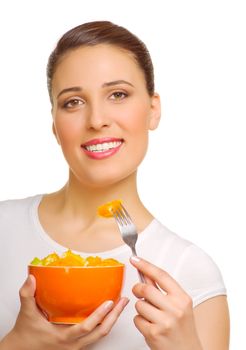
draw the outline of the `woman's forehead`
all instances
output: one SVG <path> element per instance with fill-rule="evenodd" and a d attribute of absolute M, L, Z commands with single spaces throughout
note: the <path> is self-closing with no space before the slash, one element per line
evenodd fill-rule
<path fill-rule="evenodd" d="M 141 83 L 145 83 L 144 75 L 137 63 L 132 54 L 113 45 L 100 44 L 100 45 L 81 47 L 71 51 L 66 54 L 59 63 L 56 70 L 53 81 L 53 87 L 66 83 L 67 84 L 72 84 L 79 83 L 80 79 L 96 82 L 102 84 L 107 81 L 121 80 L 132 81 L 140 80 Z"/>
<path fill-rule="evenodd" d="M 117 66 L 118 61 L 123 62 L 126 64 L 133 65 L 139 68 L 136 60 L 133 54 L 130 52 L 115 45 L 109 44 L 97 44 L 99 45 L 88 46 L 84 46 L 76 48 L 77 49 L 70 50 L 60 59 L 57 65 L 57 70 L 59 66 L 70 65 L 76 63 L 79 65 L 81 64 L 98 66 L 104 62 L 110 61 L 111 66 L 114 62 Z"/>

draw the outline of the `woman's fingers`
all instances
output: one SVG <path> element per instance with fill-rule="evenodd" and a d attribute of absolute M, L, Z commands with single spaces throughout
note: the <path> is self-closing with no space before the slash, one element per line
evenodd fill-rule
<path fill-rule="evenodd" d="M 114 325 L 122 312 L 129 301 L 127 298 L 121 298 L 112 311 L 106 315 L 106 316 L 103 320 L 94 330 L 94 331 L 89 334 L 81 339 L 81 346 L 83 346 L 96 342 L 96 341 L 110 333 L 111 330 Z"/>
<path fill-rule="evenodd" d="M 19 293 L 21 298 L 23 298 L 34 297 L 36 286 L 36 281 L 34 276 L 33 275 L 29 275 L 22 286 Z"/>
<path fill-rule="evenodd" d="M 183 291 L 179 284 L 165 271 L 150 263 L 143 259 L 141 259 L 137 257 L 131 257 L 131 262 L 133 266 L 134 266 L 145 275 L 155 282 L 159 285 L 161 289 L 169 294 L 173 294 L 177 295 L 178 294 L 183 293 Z"/>
<path fill-rule="evenodd" d="M 108 314 L 103 321 L 103 322 L 99 327 L 99 332 L 102 332 L 104 336 L 105 335 L 106 335 L 113 326 L 124 309 L 128 303 L 129 301 L 129 299 L 124 297 L 123 299 L 122 297 L 116 305 L 113 311 Z"/>
<path fill-rule="evenodd" d="M 113 301 L 109 300 L 110 301 L 106 301 L 101 305 L 88 317 L 83 321 L 80 323 L 73 326 L 69 328 L 67 336 L 72 339 L 78 338 L 89 333 L 93 331 L 94 329 L 113 308 L 114 304 Z"/>
<path fill-rule="evenodd" d="M 152 324 L 144 318 L 142 316 L 138 315 L 137 314 L 134 318 L 134 323 L 136 327 L 143 335 L 144 337 L 146 333 L 146 330 L 149 330 Z M 147 339 L 146 340 L 147 342 Z"/>
<path fill-rule="evenodd" d="M 155 287 L 156 287 L 156 284 L 152 279 L 145 275 L 144 277 L 145 279 L 145 283 L 149 285 L 151 285 Z"/>
<path fill-rule="evenodd" d="M 88 342 L 88 344 L 100 337 L 100 330 L 105 333 L 109 332 L 113 325 L 128 302 L 128 298 L 121 298 L 114 308 L 114 303 L 111 301 L 106 301 L 101 305 L 87 318 L 79 324 L 73 326 L 68 329 L 67 336 L 68 339 L 74 339 L 82 337 L 84 338 L 82 342 Z"/>
<path fill-rule="evenodd" d="M 156 286 L 147 284 L 139 283 L 137 283 L 132 289 L 133 293 L 137 298 L 142 299 L 143 299 L 156 307 L 160 309 L 163 309 L 165 305 L 163 298 L 164 293 L 160 291 Z"/>
<path fill-rule="evenodd" d="M 148 302 L 147 302 L 144 300 L 140 300 L 136 302 L 135 307 L 138 314 L 146 320 L 151 323 L 157 323 L 161 321 L 163 317 L 163 311 L 161 311 L 154 306 Z"/>
<path fill-rule="evenodd" d="M 34 295 L 35 295 L 36 285 L 36 281 L 34 276 L 33 275 L 29 275 L 24 283 L 20 289 L 19 293 L 21 305 L 21 311 L 25 311 L 24 312 L 33 316 L 38 316 L 36 315 L 41 316 L 46 319 L 45 315 L 41 311 L 38 307 L 36 303 Z"/>

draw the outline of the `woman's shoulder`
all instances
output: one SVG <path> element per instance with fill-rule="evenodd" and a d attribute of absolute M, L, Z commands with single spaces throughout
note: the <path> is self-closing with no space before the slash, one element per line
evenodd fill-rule
<path fill-rule="evenodd" d="M 190 263 L 198 260 L 204 263 L 209 263 L 213 262 L 213 261 L 210 255 L 198 245 L 190 240 L 178 234 L 171 230 L 166 226 L 156 219 L 154 219 L 150 226 L 151 235 L 149 235 L 150 244 L 155 244 L 159 249 L 164 248 L 166 252 L 168 251 L 181 266 L 183 261 Z M 178 269 L 178 265 L 177 265 L 176 269 Z"/>
<path fill-rule="evenodd" d="M 26 197 L 25 198 L 11 199 L 0 201 L 0 218 L 7 217 L 5 216 L 11 215 L 15 214 L 18 212 L 22 212 L 26 210 L 32 205 L 37 202 L 41 201 L 42 196 L 41 194 L 37 194 L 37 195 Z"/>
<path fill-rule="evenodd" d="M 208 299 L 220 295 L 227 295 L 226 289 L 222 275 L 219 267 L 213 258 L 206 252 L 201 248 L 195 244 L 191 244 L 184 252 L 176 268 L 175 276 L 179 282 L 188 293 L 192 296 L 193 302 L 193 307 Z"/>
<path fill-rule="evenodd" d="M 142 241 L 150 247 L 151 245 L 153 251 L 161 251 L 163 256 L 170 252 L 175 259 L 178 259 L 179 256 L 182 255 L 186 248 L 193 244 L 192 242 L 180 236 L 166 226 L 162 224 L 159 220 L 155 218 L 145 230 L 141 233 L 140 237 L 140 241 Z"/>
<path fill-rule="evenodd" d="M 226 295 L 226 290 L 221 272 L 217 264 L 210 254 L 196 244 L 182 237 L 169 229 L 157 220 L 154 220 L 152 241 L 148 245 L 148 249 L 152 244 L 152 249 L 154 245 L 154 256 L 152 256 L 156 263 L 171 274 L 193 299 L 193 305 L 195 306 L 209 298 L 218 295 Z"/>

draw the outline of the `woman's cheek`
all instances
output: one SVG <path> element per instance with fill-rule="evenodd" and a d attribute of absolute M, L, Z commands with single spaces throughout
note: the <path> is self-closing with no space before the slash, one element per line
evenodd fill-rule
<path fill-rule="evenodd" d="M 55 127 L 56 131 L 61 143 L 71 142 L 73 141 L 77 141 L 78 137 L 79 138 L 81 143 L 82 141 L 81 131 L 81 127 L 80 123 L 66 119 L 64 120 L 58 121 L 55 123 Z"/>
<path fill-rule="evenodd" d="M 132 109 L 131 112 L 124 115 L 124 119 L 122 118 L 123 121 L 125 126 L 125 129 L 135 133 L 136 132 L 142 132 L 148 130 L 148 120 L 149 120 L 148 116 L 146 112 L 146 109 L 140 107 L 138 108 Z"/>

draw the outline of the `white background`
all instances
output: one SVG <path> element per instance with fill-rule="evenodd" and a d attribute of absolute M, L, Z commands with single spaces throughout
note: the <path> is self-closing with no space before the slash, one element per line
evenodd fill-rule
<path fill-rule="evenodd" d="M 85 21 L 106 19 L 125 26 L 140 37 L 148 45 L 155 66 L 156 88 L 162 98 L 162 121 L 158 130 L 151 133 L 149 153 L 139 172 L 139 185 L 143 200 L 157 218 L 172 230 L 199 245 L 211 255 L 220 267 L 228 290 L 232 327 L 231 350 L 246 349 L 244 316 L 246 311 L 245 292 L 246 266 L 245 261 L 246 249 L 243 240 L 246 235 L 246 188 L 245 184 L 246 174 L 245 160 L 246 148 L 246 19 L 245 1 L 210 0 L 134 1 L 130 0 L 116 1 L 95 1 L 55 0 L 47 2 L 7 0 L 0 5 L 0 153 L 0 200 L 27 196 L 56 190 L 64 184 L 67 176 L 67 168 L 51 131 L 51 119 L 45 73 L 47 59 L 57 40 L 66 30 Z"/>

